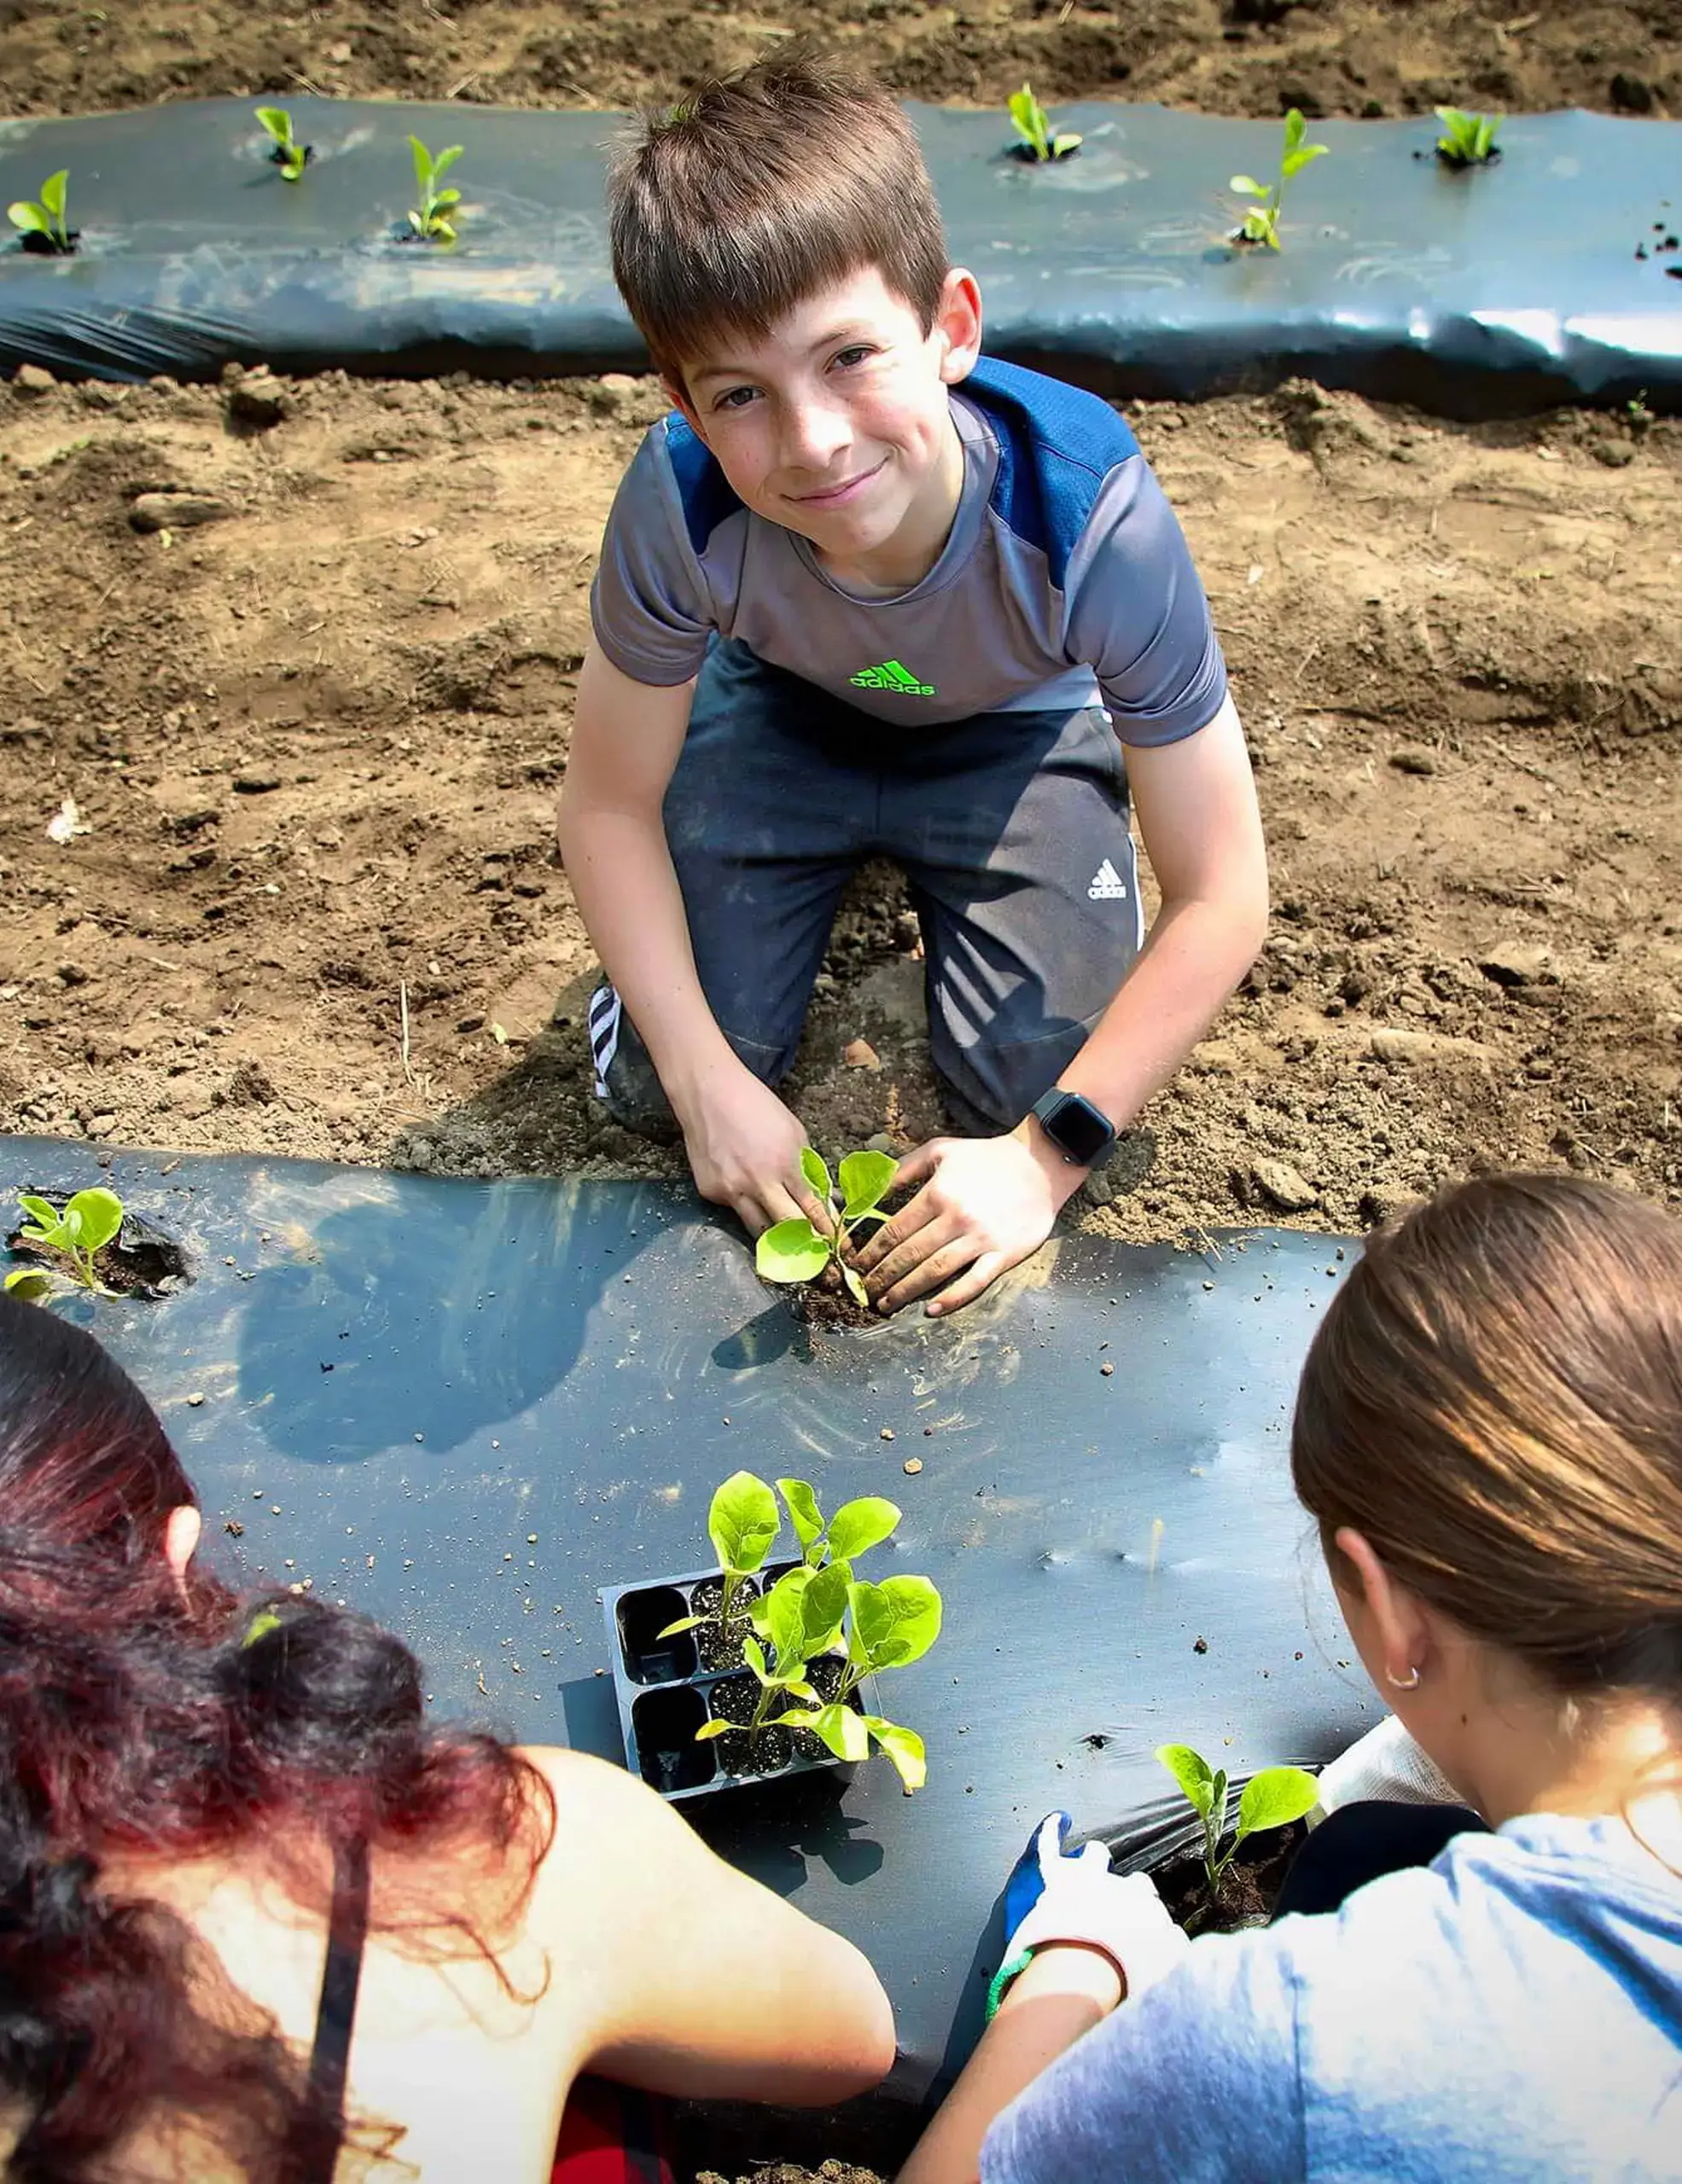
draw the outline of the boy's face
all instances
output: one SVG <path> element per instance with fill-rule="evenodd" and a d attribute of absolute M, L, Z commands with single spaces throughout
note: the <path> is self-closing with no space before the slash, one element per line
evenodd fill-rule
<path fill-rule="evenodd" d="M 917 313 L 870 266 L 802 301 L 763 340 L 723 336 L 716 352 L 689 363 L 673 397 L 749 509 L 810 539 L 822 559 L 841 568 L 914 583 L 938 555 L 956 508 L 963 473 L 962 452 L 951 418 L 946 390 L 971 370 L 980 347 L 980 299 L 970 275 L 950 273 L 933 326 L 925 334 Z"/>

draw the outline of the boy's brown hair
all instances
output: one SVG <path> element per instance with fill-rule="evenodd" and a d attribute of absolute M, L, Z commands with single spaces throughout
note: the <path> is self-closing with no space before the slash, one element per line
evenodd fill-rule
<path fill-rule="evenodd" d="M 839 62 L 799 44 L 780 48 L 734 76 L 709 83 L 667 113 L 648 116 L 613 159 L 608 198 L 614 270 L 621 294 L 661 372 L 681 386 L 683 371 L 726 334 L 760 339 L 814 292 L 871 266 L 918 315 L 925 331 L 932 326 L 949 266 L 940 216 L 916 138 L 901 109 L 885 90 Z"/>

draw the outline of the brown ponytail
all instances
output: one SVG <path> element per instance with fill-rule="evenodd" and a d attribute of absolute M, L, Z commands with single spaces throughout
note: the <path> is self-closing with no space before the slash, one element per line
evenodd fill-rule
<path fill-rule="evenodd" d="M 1543 1683 L 1570 1697 L 1629 1690 L 1682 1707 L 1682 1221 L 1633 1196 L 1574 1177 L 1518 1174 L 1477 1180 L 1450 1189 L 1372 1240 L 1323 1322 L 1303 1371 L 1292 1435 L 1294 1483 L 1328 1544 L 1342 1525 L 1359 1529 L 1395 1577 L 1481 1641 L 1519 1658 Z"/>

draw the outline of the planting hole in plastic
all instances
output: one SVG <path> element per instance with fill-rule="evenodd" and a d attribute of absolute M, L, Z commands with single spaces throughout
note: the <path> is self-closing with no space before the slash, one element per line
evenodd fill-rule
<path fill-rule="evenodd" d="M 684 1632 L 663 1640 L 657 1634 L 691 1612 L 684 1594 L 673 1587 L 629 1592 L 620 1602 L 616 1616 L 619 1641 L 627 1674 L 637 1683 L 653 1685 L 680 1682 L 695 1675 L 699 1663 L 694 1635 Z"/>
<path fill-rule="evenodd" d="M 713 1779 L 715 1759 L 707 1745 L 695 1743 L 695 1734 L 707 1718 L 707 1705 L 701 1693 L 691 1687 L 676 1687 L 648 1692 L 633 1705 L 633 1724 L 642 1775 L 656 1789 L 666 1793 L 700 1787 Z"/>

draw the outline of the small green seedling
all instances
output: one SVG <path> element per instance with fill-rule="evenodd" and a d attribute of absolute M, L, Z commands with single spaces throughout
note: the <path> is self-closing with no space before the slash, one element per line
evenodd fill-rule
<path fill-rule="evenodd" d="M 1497 138 L 1504 117 L 1499 114 L 1481 114 L 1450 107 L 1438 107 L 1434 111 L 1442 128 L 1435 148 L 1444 163 L 1458 167 L 1483 165 L 1499 156 Z"/>
<path fill-rule="evenodd" d="M 311 154 L 309 147 L 297 142 L 293 134 L 291 117 L 286 110 L 271 106 L 255 108 L 255 119 L 272 141 L 270 159 L 279 166 L 284 180 L 294 183 L 300 178 Z"/>
<path fill-rule="evenodd" d="M 813 1490 L 806 1481 L 786 1478 L 776 1482 L 800 1544 L 804 1564 L 813 1568 L 851 1560 L 890 1537 L 902 1514 L 899 1507 L 883 1496 L 862 1496 L 840 1506 L 831 1519 L 824 1519 Z"/>
<path fill-rule="evenodd" d="M 1024 154 L 1038 164 L 1066 159 L 1078 148 L 1083 140 L 1079 133 L 1052 133 L 1049 116 L 1032 91 L 1031 85 L 1025 83 L 1021 90 L 1009 98 L 1008 114 L 1019 138 L 1018 155 Z"/>
<path fill-rule="evenodd" d="M 1234 239 L 1279 250 L 1278 224 L 1285 184 L 1306 166 L 1326 153 L 1330 147 L 1306 142 L 1307 124 L 1301 110 L 1292 107 L 1285 116 L 1280 168 L 1277 180 L 1269 187 L 1246 174 L 1231 176 L 1229 187 L 1241 195 L 1257 200 L 1246 215 Z"/>
<path fill-rule="evenodd" d="M 1170 1772 L 1202 1821 L 1204 1833 L 1203 1863 L 1211 1908 L 1218 1898 L 1222 1879 L 1241 1844 L 1254 1832 L 1283 1827 L 1307 1815 L 1318 1799 L 1317 1780 L 1305 1770 L 1290 1767 L 1267 1768 L 1251 1778 L 1241 1793 L 1236 1829 L 1224 1850 L 1221 1847 L 1228 1817 L 1228 1778 L 1225 1770 L 1214 1771 L 1191 1746 L 1171 1744 L 1157 1748 L 1155 1757 Z"/>
<path fill-rule="evenodd" d="M 882 1153 L 863 1151 L 845 1155 L 838 1165 L 842 1204 L 831 1233 L 826 1236 L 804 1215 L 778 1223 L 761 1234 L 756 1246 L 756 1267 L 762 1278 L 781 1283 L 808 1282 L 817 1278 L 832 1260 L 849 1292 L 862 1307 L 870 1303 L 862 1279 L 842 1255 L 844 1245 L 864 1223 L 888 1220 L 878 1204 L 892 1185 L 898 1163 Z M 811 1147 L 802 1147 L 800 1163 L 803 1177 L 826 1205 L 833 1206 L 835 1187 L 824 1162 Z"/>
<path fill-rule="evenodd" d="M 57 1250 L 69 1261 L 73 1281 L 82 1288 L 105 1294 L 94 1267 L 96 1255 L 119 1234 L 125 1212 L 120 1199 L 110 1190 L 95 1186 L 73 1194 L 60 1213 L 44 1197 L 21 1193 L 17 1202 L 27 1218 L 18 1232 L 18 1241 Z M 31 1298 L 39 1297 L 53 1286 L 50 1275 L 36 1267 L 16 1268 L 5 1277 L 4 1288 Z"/>
<path fill-rule="evenodd" d="M 26 237 L 39 237 L 49 251 L 67 255 L 74 247 L 67 221 L 67 168 L 49 177 L 41 186 L 39 200 L 17 200 L 8 206 L 8 217 L 13 226 Z"/>
<path fill-rule="evenodd" d="M 457 235 L 450 213 L 461 200 L 459 189 L 437 187 L 442 177 L 461 155 L 463 148 L 460 144 L 443 149 L 435 160 L 418 137 L 410 134 L 409 140 L 413 155 L 419 206 L 409 209 L 408 218 L 414 233 L 422 240 L 454 243 Z"/>
<path fill-rule="evenodd" d="M 839 1760 L 864 1761 L 874 1742 L 892 1762 L 908 1795 L 923 1785 L 927 1773 L 925 1747 L 918 1734 L 879 1716 L 859 1713 L 847 1702 L 864 1677 L 911 1664 L 928 1652 L 940 1635 L 943 1606 L 937 1588 L 924 1576 L 901 1576 L 877 1584 L 853 1580 L 847 1583 L 845 1665 L 838 1689 L 828 1703 L 792 1710 L 771 1717 L 773 1724 L 811 1730 Z"/>
<path fill-rule="evenodd" d="M 717 1618 L 722 1629 L 729 1629 L 736 1597 L 744 1580 L 759 1571 L 781 1527 L 781 1517 L 770 1487 L 755 1476 L 742 1469 L 725 1480 L 714 1493 L 709 1510 L 708 1535 L 723 1573 L 722 1596 Z M 661 1639 L 689 1630 L 713 1618 L 700 1614 L 677 1620 L 657 1634 Z"/>
<path fill-rule="evenodd" d="M 856 1580 L 852 1560 L 888 1539 L 901 1518 L 899 1507 L 882 1496 L 858 1496 L 825 1519 L 809 1482 L 785 1478 L 777 1482 L 801 1547 L 803 1560 L 747 1607 L 754 1631 L 743 1640 L 743 1661 L 761 1687 L 754 1714 L 745 1724 L 714 1717 L 696 1731 L 697 1742 L 741 1730 L 753 1742 L 771 1725 L 810 1729 L 838 1759 L 862 1762 L 874 1742 L 891 1760 L 908 1794 L 924 1785 L 927 1771 L 924 1745 L 917 1733 L 847 1704 L 863 1678 L 920 1658 L 939 1635 L 942 1611 L 940 1594 L 924 1576 L 896 1577 L 877 1585 Z M 713 1497 L 707 1529 L 725 1576 L 718 1621 L 725 1625 L 742 1580 L 761 1568 L 782 1527 L 775 1497 L 765 1482 L 742 1471 L 724 1483 Z M 841 1664 L 838 1684 L 828 1699 L 815 1687 L 807 1671 L 824 1655 Z M 660 1636 L 675 1635 L 714 1618 L 693 1615 L 668 1625 Z"/>

